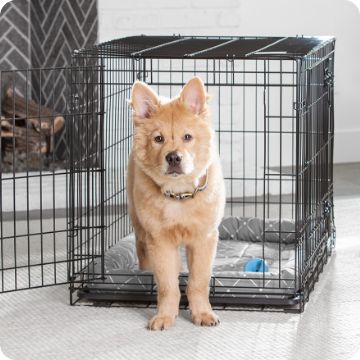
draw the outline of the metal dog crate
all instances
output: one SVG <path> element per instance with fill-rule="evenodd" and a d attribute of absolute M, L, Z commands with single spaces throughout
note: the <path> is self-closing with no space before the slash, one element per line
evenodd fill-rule
<path fill-rule="evenodd" d="M 67 270 L 71 303 L 94 302 L 125 302 L 150 304 L 156 302 L 156 288 L 152 274 L 141 275 L 148 277 L 147 286 L 140 287 L 136 276 L 114 283 L 112 288 L 107 282 L 112 275 L 105 266 L 107 253 L 133 232 L 127 211 L 126 178 L 128 156 L 131 148 L 133 128 L 131 110 L 128 105 L 132 84 L 137 79 L 145 81 L 160 95 L 170 97 L 176 96 L 186 81 L 196 74 L 203 79 L 210 97 L 209 103 L 225 180 L 227 194 L 226 215 L 241 218 L 257 218 L 264 224 L 258 244 L 262 249 L 262 258 L 266 260 L 265 238 L 271 233 L 279 237 L 273 248 L 280 255 L 284 236 L 293 236 L 294 276 L 290 279 L 283 279 L 281 270 L 284 265 L 279 259 L 277 279 L 264 272 L 254 279 L 250 272 L 245 279 L 212 276 L 210 284 L 210 299 L 215 306 L 263 306 L 292 311 L 302 311 L 335 243 L 335 231 L 333 205 L 333 160 L 334 126 L 333 92 L 335 39 L 330 37 L 223 37 L 135 36 L 103 43 L 88 49 L 75 50 L 71 66 L 67 68 L 70 94 L 66 115 L 66 137 L 69 150 L 64 171 L 66 175 L 66 193 L 59 194 L 55 182 L 48 193 L 41 183 L 47 173 L 54 180 L 58 176 L 55 170 L 38 174 L 39 192 L 46 196 L 66 198 L 66 220 L 59 231 L 57 227 L 55 201 L 49 229 L 44 231 L 42 210 L 36 220 L 40 227 L 35 235 L 31 232 L 32 214 L 29 210 L 22 215 L 27 226 L 20 236 L 16 230 L 18 217 L 15 205 L 7 212 L 1 207 L 0 291 L 34 287 L 31 278 L 51 274 L 49 282 L 39 281 L 36 286 L 56 284 L 58 244 L 62 242 L 67 256 L 61 258 Z M 28 183 L 31 176 L 28 171 L 24 174 L 1 175 L 0 191 L 2 195 L 7 181 L 12 181 L 15 197 L 15 186 L 22 177 Z M 39 258 L 33 263 L 32 238 L 39 236 Z M 266 219 L 276 219 L 279 225 L 276 231 L 265 226 Z M 285 218 L 295 224 L 292 230 L 280 226 Z M 28 281 L 19 287 L 20 270 Z M 27 240 L 21 246 L 19 236 Z M 20 266 L 19 249 L 23 252 Z M 186 303 L 185 292 L 181 302 Z M 44 253 L 47 247 L 51 255 Z M 230 281 L 232 286 L 223 285 Z"/>

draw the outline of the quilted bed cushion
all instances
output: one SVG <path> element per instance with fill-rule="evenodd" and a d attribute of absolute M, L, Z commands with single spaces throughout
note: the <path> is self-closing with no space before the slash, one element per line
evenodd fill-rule
<path fill-rule="evenodd" d="M 241 282 L 245 287 L 251 278 L 252 286 L 263 286 L 264 272 L 254 273 L 244 272 L 244 266 L 252 258 L 264 258 L 269 266 L 269 271 L 265 273 L 268 286 L 276 286 L 281 281 L 281 287 L 289 287 L 293 286 L 295 262 L 294 257 L 294 223 L 286 220 L 280 222 L 276 220 L 263 220 L 256 218 L 248 218 L 230 217 L 223 220 L 219 227 L 219 239 L 216 256 L 213 267 L 213 275 L 222 286 L 227 282 L 225 276 Z M 88 284 L 88 288 L 113 287 L 117 289 L 135 288 L 136 284 L 142 288 L 152 282 L 151 273 L 140 271 L 138 268 L 134 234 L 130 234 L 108 250 L 105 255 L 105 279 L 94 283 Z M 96 259 L 84 272 L 91 277 L 91 272 L 100 274 L 100 260 Z M 187 275 L 188 271 L 186 261 L 185 249 L 181 248 L 181 252 L 183 263 L 182 275 Z M 180 284 L 187 281 L 181 278 Z M 230 280 L 228 286 L 234 286 Z"/>

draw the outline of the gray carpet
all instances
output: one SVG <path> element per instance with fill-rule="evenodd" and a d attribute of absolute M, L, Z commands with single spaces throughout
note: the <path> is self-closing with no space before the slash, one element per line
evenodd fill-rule
<path fill-rule="evenodd" d="M 278 313 L 218 311 L 221 321 L 220 327 L 212 328 L 195 327 L 190 321 L 188 312 L 182 310 L 175 327 L 166 332 L 149 332 L 145 327 L 148 320 L 156 311 L 152 308 L 107 308 L 78 306 L 72 307 L 68 305 L 67 285 L 0 295 L 0 347 L 7 357 L 14 360 L 83 359 L 247 359 L 285 360 L 289 359 L 306 360 L 340 360 L 360 358 L 360 289 L 359 284 L 360 264 L 360 164 L 336 166 L 335 172 L 337 243 L 336 251 L 320 278 L 303 315 Z"/>

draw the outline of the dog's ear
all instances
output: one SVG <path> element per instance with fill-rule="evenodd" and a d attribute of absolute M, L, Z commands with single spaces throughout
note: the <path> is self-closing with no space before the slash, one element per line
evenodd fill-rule
<path fill-rule="evenodd" d="M 181 92 L 180 96 L 180 100 L 184 103 L 186 107 L 190 110 L 196 115 L 200 114 L 206 109 L 206 105 L 207 97 L 206 92 L 203 81 L 200 77 L 195 76 L 190 80 L 186 83 Z"/>
<path fill-rule="evenodd" d="M 140 81 L 136 81 L 133 86 L 132 89 L 131 99 L 129 103 L 132 107 L 134 111 L 136 116 L 140 118 L 149 118 L 154 111 L 155 111 L 159 104 L 159 99 L 156 93 L 145 83 Z"/>

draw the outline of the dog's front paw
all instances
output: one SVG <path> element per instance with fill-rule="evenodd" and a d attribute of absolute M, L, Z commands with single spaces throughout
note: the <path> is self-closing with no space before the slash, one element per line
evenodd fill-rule
<path fill-rule="evenodd" d="M 208 326 L 215 326 L 219 324 L 221 322 L 220 321 L 216 314 L 212 311 L 208 311 L 204 312 L 192 314 L 192 320 L 195 325 Z"/>
<path fill-rule="evenodd" d="M 170 328 L 175 322 L 175 316 L 160 315 L 156 315 L 149 321 L 148 325 L 148 329 L 151 330 L 164 330 Z"/>

